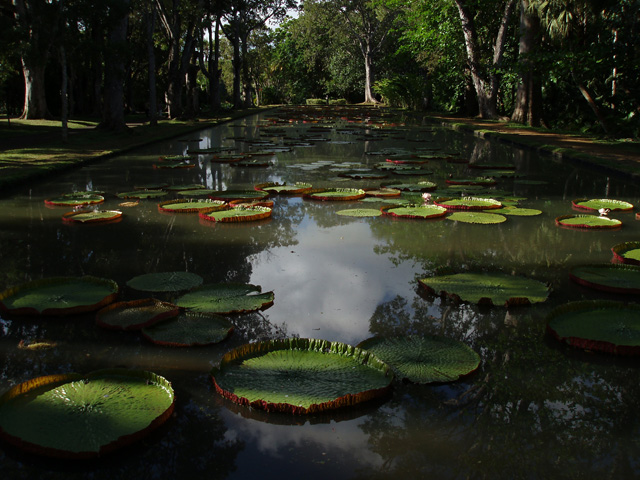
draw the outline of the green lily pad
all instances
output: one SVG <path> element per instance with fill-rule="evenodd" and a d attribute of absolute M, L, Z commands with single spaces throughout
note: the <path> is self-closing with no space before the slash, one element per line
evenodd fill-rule
<path fill-rule="evenodd" d="M 336 212 L 337 214 L 342 216 L 357 217 L 377 217 L 382 215 L 382 212 L 378 209 L 369 209 L 360 208 L 356 209 L 352 209 L 342 210 Z"/>
<path fill-rule="evenodd" d="M 429 181 L 422 181 L 415 183 L 394 183 L 392 182 L 383 184 L 382 187 L 387 188 L 397 189 L 402 191 L 415 192 L 425 192 L 434 190 L 437 188 L 437 184 L 433 182 Z"/>
<path fill-rule="evenodd" d="M 429 293 L 436 295 L 447 295 L 459 301 L 491 305 L 504 305 L 508 306 L 544 302 L 549 294 L 549 287 L 541 282 L 521 276 L 516 276 L 499 273 L 458 273 L 447 275 L 439 275 L 419 280 L 421 286 L 425 288 Z"/>
<path fill-rule="evenodd" d="M 164 319 L 177 316 L 179 312 L 179 308 L 175 305 L 150 298 L 145 299 L 113 303 L 99 310 L 96 315 L 96 322 L 99 326 L 110 329 L 121 330 L 139 330 Z"/>
<path fill-rule="evenodd" d="M 435 205 L 426 205 L 408 204 L 406 205 L 393 205 L 383 206 L 381 210 L 383 214 L 397 217 L 419 219 L 430 219 L 443 217 L 447 212 L 446 208 Z"/>
<path fill-rule="evenodd" d="M 264 199 L 269 196 L 269 192 L 264 191 L 248 190 L 227 190 L 223 191 L 215 191 L 209 194 L 209 198 L 217 200 L 222 200 L 226 201 L 235 200 L 245 200 Z"/>
<path fill-rule="evenodd" d="M 205 189 L 205 186 L 201 184 L 186 184 L 184 185 L 173 185 L 164 187 L 165 190 L 172 192 L 179 192 L 189 190 L 200 190 Z"/>
<path fill-rule="evenodd" d="M 358 347 L 370 351 L 393 368 L 397 377 L 416 383 L 423 384 L 437 382 L 441 383 L 454 381 L 476 370 L 480 363 L 480 356 L 466 345 L 456 340 L 438 336 L 405 336 L 401 337 L 374 337 L 360 343 Z"/>
<path fill-rule="evenodd" d="M 170 383 L 166 379 L 151 372 L 116 369 L 98 371 L 85 375 L 73 374 L 39 377 L 17 385 L 0 397 L 0 434 L 4 439 L 22 449 L 51 457 L 72 458 L 96 458 L 135 442 L 166 421 L 172 414 L 174 407 L 174 393 Z"/>
<path fill-rule="evenodd" d="M 492 185 L 496 184 L 496 180 L 494 178 L 482 177 L 474 177 L 470 178 L 451 178 L 446 180 L 446 184 L 457 185 Z"/>
<path fill-rule="evenodd" d="M 247 344 L 224 355 L 219 367 L 212 370 L 211 375 L 217 392 L 236 403 L 273 412 L 283 412 L 295 414 L 311 414 L 353 405 L 386 395 L 390 390 L 393 379 L 393 371 L 372 353 L 349 345 L 323 340 L 294 338 Z"/>
<path fill-rule="evenodd" d="M 143 336 L 153 343 L 166 346 L 183 347 L 215 344 L 225 340 L 233 330 L 233 324 L 223 317 L 217 314 L 196 312 L 184 312 L 176 316 L 160 322 L 155 323 L 142 329 Z"/>
<path fill-rule="evenodd" d="M 624 242 L 616 245 L 611 249 L 613 253 L 615 260 L 620 263 L 629 264 L 640 265 L 640 242 Z"/>
<path fill-rule="evenodd" d="M 263 190 L 271 193 L 280 194 L 288 194 L 293 195 L 306 193 L 312 189 L 312 185 L 307 183 L 296 183 L 292 185 L 289 185 L 285 183 L 281 184 L 275 183 L 262 183 L 264 184 L 259 184 L 254 187 L 257 190 Z"/>
<path fill-rule="evenodd" d="M 102 223 L 113 222 L 121 219 L 123 213 L 118 210 L 91 210 L 87 211 L 79 211 L 67 212 L 62 216 L 62 220 L 67 223 L 79 223 L 83 224 L 94 223 Z"/>
<path fill-rule="evenodd" d="M 594 211 L 598 211 L 601 209 L 607 209 L 611 211 L 630 211 L 634 208 L 632 204 L 628 202 L 610 199 L 579 199 L 572 202 L 573 207 L 580 210 Z"/>
<path fill-rule="evenodd" d="M 10 288 L 0 294 L 0 310 L 17 315 L 53 315 L 57 316 L 89 312 L 97 310 L 115 301 L 119 290 L 117 283 L 112 280 L 88 276 L 82 277 L 57 277 L 47 278 L 26 283 Z"/>
<path fill-rule="evenodd" d="M 548 322 L 548 331 L 557 339 L 570 345 L 585 349 L 623 355 L 640 355 L 640 306 L 636 304 L 627 304 L 619 302 L 601 301 L 583 301 L 569 303 L 552 311 L 547 318 Z"/>
<path fill-rule="evenodd" d="M 505 222 L 507 218 L 502 215 L 491 213 L 478 212 L 472 211 L 466 212 L 461 212 L 457 211 L 446 217 L 448 220 L 457 221 L 464 223 L 479 224 L 489 225 L 490 224 L 499 224 Z"/>
<path fill-rule="evenodd" d="M 181 162 L 190 161 L 195 159 L 195 156 L 191 155 L 169 155 L 165 156 L 160 156 L 159 159 L 160 161 L 173 162 Z"/>
<path fill-rule="evenodd" d="M 343 201 L 358 200 L 365 197 L 365 191 L 361 189 L 345 188 L 330 188 L 328 189 L 321 189 L 313 190 L 305 194 L 305 198 L 316 200 L 331 201 Z"/>
<path fill-rule="evenodd" d="M 192 289 L 199 286 L 203 283 L 203 278 L 195 273 L 178 271 L 176 272 L 164 272 L 143 274 L 132 278 L 126 282 L 127 286 L 135 290 L 149 292 L 178 292 Z"/>
<path fill-rule="evenodd" d="M 119 198 L 135 198 L 140 199 L 157 198 L 162 197 L 167 195 L 168 193 L 167 191 L 159 190 L 137 190 L 135 191 L 118 193 L 117 196 Z"/>
<path fill-rule="evenodd" d="M 249 284 L 225 283 L 215 284 L 204 285 L 188 293 L 177 299 L 176 304 L 181 307 L 193 310 L 199 312 L 207 312 L 223 314 L 251 312 L 252 311 L 263 310 L 271 306 L 274 300 L 274 292 L 261 293 L 261 287 Z"/>
<path fill-rule="evenodd" d="M 492 209 L 491 213 L 504 215 L 511 216 L 536 216 L 542 214 L 542 211 L 535 209 L 515 207 L 509 206 L 510 207 L 505 207 L 498 209 Z"/>
<path fill-rule="evenodd" d="M 65 194 L 56 197 L 44 200 L 45 205 L 60 206 L 70 206 L 91 205 L 103 203 L 105 200 L 104 196 L 95 193 L 87 192 L 76 192 Z"/>
<path fill-rule="evenodd" d="M 606 264 L 601 265 L 592 265 L 580 266 L 572 268 L 569 274 L 570 278 L 577 283 L 595 289 L 614 293 L 627 294 L 640 294 L 640 266 L 634 265 Z"/>
<path fill-rule="evenodd" d="M 198 188 L 200 187 L 192 189 L 184 190 L 180 190 L 176 191 L 176 194 L 185 197 L 198 197 L 207 196 L 219 191 L 211 189 L 203 188 Z"/>
<path fill-rule="evenodd" d="M 569 228 L 584 229 L 613 229 L 621 227 L 622 222 L 618 220 L 602 216 L 590 215 L 565 215 L 556 218 L 555 221 L 556 225 Z"/>
<path fill-rule="evenodd" d="M 256 221 L 265 219 L 271 216 L 272 209 L 268 207 L 258 206 L 233 206 L 235 207 L 222 210 L 217 209 L 212 211 L 204 211 L 199 213 L 200 218 L 207 221 L 232 223 Z"/>
<path fill-rule="evenodd" d="M 227 204 L 223 200 L 200 199 L 179 199 L 177 200 L 171 200 L 159 203 L 158 208 L 159 211 L 169 213 L 197 213 L 205 210 L 209 211 L 226 208 Z"/>
<path fill-rule="evenodd" d="M 402 194 L 401 190 L 393 188 L 382 188 L 378 189 L 369 189 L 365 190 L 367 197 L 373 196 L 374 197 L 380 197 L 387 198 L 398 197 Z"/>
<path fill-rule="evenodd" d="M 452 198 L 437 198 L 433 203 L 451 210 L 483 210 L 498 209 L 502 207 L 502 203 L 497 200 L 489 198 L 470 197 Z"/>

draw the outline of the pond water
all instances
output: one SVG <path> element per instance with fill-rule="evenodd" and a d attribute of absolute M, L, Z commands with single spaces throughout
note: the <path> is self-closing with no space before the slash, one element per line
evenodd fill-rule
<path fill-rule="evenodd" d="M 95 462 L 66 462 L 37 458 L 5 445 L 0 450 L 0 470 L 5 478 L 165 478 L 188 475 L 204 478 L 341 478 L 579 478 L 605 476 L 629 478 L 640 474 L 640 378 L 637 360 L 581 351 L 560 344 L 546 333 L 546 317 L 551 310 L 570 301 L 597 298 L 637 302 L 639 298 L 600 292 L 571 282 L 567 272 L 576 265 L 610 263 L 612 245 L 640 239 L 640 223 L 634 213 L 610 213 L 624 223 L 621 229 L 590 231 L 556 227 L 555 217 L 572 214 L 572 199 L 609 198 L 640 204 L 640 188 L 626 180 L 429 123 L 390 125 L 391 119 L 344 109 L 337 114 L 309 109 L 305 115 L 283 108 L 154 145 L 35 183 L 0 198 L 0 289 L 46 277 L 92 275 L 115 280 L 121 287 L 120 299 L 139 298 L 139 294 L 125 287 L 127 280 L 147 272 L 189 271 L 201 275 L 206 283 L 229 282 L 251 283 L 276 294 L 273 306 L 261 312 L 231 317 L 236 329 L 230 339 L 212 346 L 184 348 L 156 347 L 135 333 L 107 331 L 95 325 L 94 314 L 60 318 L 0 317 L 0 392 L 36 376 L 120 366 L 154 371 L 172 382 L 177 397 L 175 415 L 155 433 L 124 451 Z M 295 336 L 357 344 L 373 335 L 437 334 L 463 341 L 481 355 L 480 369 L 458 382 L 438 386 L 395 382 L 391 395 L 371 404 L 309 417 L 264 413 L 224 401 L 213 388 L 208 374 L 226 352 L 247 342 Z M 126 201 L 114 195 L 144 186 L 201 184 L 213 190 L 250 189 L 261 182 L 309 182 L 315 187 L 377 187 L 390 180 L 412 183 L 428 179 L 439 184 L 432 196 L 481 196 L 518 201 L 518 206 L 541 210 L 540 216 L 510 217 L 496 225 L 468 224 L 445 219 L 425 221 L 389 217 L 355 218 L 338 215 L 337 210 L 381 207 L 381 202 L 321 202 L 294 196 L 275 196 L 272 218 L 254 223 L 222 224 L 200 220 L 196 214 L 160 214 L 157 203 L 171 197 L 141 200 L 137 206 L 119 206 Z M 460 304 L 421 292 L 417 282 L 445 267 L 455 271 L 497 270 L 548 282 L 552 289 L 546 302 L 516 309 Z M 291 150 L 268 157 L 269 168 L 244 167 L 212 162 L 212 155 L 197 155 L 194 169 L 153 169 L 160 155 L 183 155 L 190 149 L 222 146 L 244 151 L 266 147 L 249 141 L 298 142 Z M 120 223 L 84 225 L 62 223 L 65 207 L 48 207 L 43 200 L 80 189 L 106 191 L 107 200 L 100 208 L 123 210 Z M 364 173 L 400 150 L 434 155 L 448 151 L 449 159 L 432 159 L 421 167 L 432 171 L 419 177 L 388 172 L 386 180 L 341 177 L 347 171 Z M 514 164 L 515 175 L 500 173 L 494 187 L 449 187 L 445 180 L 482 176 L 485 172 L 451 158 L 487 165 Z M 22 350 L 17 344 L 45 339 L 57 345 L 47 350 Z"/>

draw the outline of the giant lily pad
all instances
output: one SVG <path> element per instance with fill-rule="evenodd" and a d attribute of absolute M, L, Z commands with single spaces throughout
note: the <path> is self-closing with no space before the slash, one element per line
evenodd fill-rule
<path fill-rule="evenodd" d="M 127 286 L 136 290 L 148 292 L 175 292 L 188 290 L 200 286 L 203 282 L 203 278 L 199 275 L 194 273 L 178 271 L 176 272 L 163 272 L 143 274 L 135 277 L 127 281 Z"/>
<path fill-rule="evenodd" d="M 96 313 L 96 322 L 99 326 L 110 329 L 119 330 L 139 330 L 164 319 L 177 316 L 179 312 L 179 307 L 169 303 L 150 298 L 146 299 L 114 303 L 103 308 Z"/>
<path fill-rule="evenodd" d="M 409 204 L 405 205 L 389 205 L 381 207 L 382 214 L 397 217 L 419 219 L 431 219 L 443 217 L 447 212 L 446 208 L 435 205 L 414 205 Z"/>
<path fill-rule="evenodd" d="M 226 201 L 235 200 L 249 200 L 264 199 L 269 196 L 269 192 L 264 191 L 248 190 L 227 190 L 223 191 L 215 191 L 209 194 L 209 198 L 216 200 L 222 200 Z"/>
<path fill-rule="evenodd" d="M 159 211 L 169 213 L 197 213 L 205 210 L 212 211 L 216 209 L 222 209 L 226 208 L 226 202 L 221 200 L 201 199 L 179 199 L 177 200 L 171 200 L 159 203 L 158 208 Z"/>
<path fill-rule="evenodd" d="M 536 216 L 542 214 L 542 211 L 536 209 L 516 207 L 514 206 L 510 206 L 497 209 L 492 209 L 491 213 L 504 215 L 511 216 L 525 216 L 523 217 Z M 503 205 L 506 202 L 502 201 Z"/>
<path fill-rule="evenodd" d="M 323 340 L 294 338 L 247 344 L 223 355 L 219 368 L 214 368 L 211 373 L 216 390 L 222 395 L 239 404 L 274 412 L 283 412 L 297 414 L 311 414 L 353 405 L 383 396 L 390 391 L 393 378 L 393 371 L 372 353 L 349 345 Z"/>
<path fill-rule="evenodd" d="M 217 314 L 196 312 L 184 312 L 176 316 L 146 327 L 142 331 L 143 336 L 153 343 L 166 346 L 185 347 L 190 346 L 207 345 L 221 342 L 229 336 L 233 330 L 233 324 L 223 317 Z"/>
<path fill-rule="evenodd" d="M 90 224 L 91 223 L 107 223 L 119 221 L 124 213 L 118 210 L 92 210 L 84 211 L 79 211 L 67 212 L 62 217 L 63 222 L 70 223 Z"/>
<path fill-rule="evenodd" d="M 453 213 L 447 217 L 448 220 L 457 221 L 464 223 L 479 224 L 489 225 L 490 224 L 497 224 L 505 222 L 507 218 L 502 215 L 492 213 L 478 212 L 470 211 L 472 212 L 458 212 Z"/>
<path fill-rule="evenodd" d="M 440 295 L 447 295 L 459 301 L 489 305 L 502 305 L 511 306 L 542 302 L 547 299 L 549 292 L 549 287 L 541 282 L 526 277 L 509 275 L 501 273 L 474 273 L 470 272 L 445 275 L 439 275 L 419 280 L 420 284 L 431 294 Z"/>
<path fill-rule="evenodd" d="M 358 200 L 365 197 L 365 191 L 361 189 L 345 188 L 330 188 L 328 189 L 321 189 L 313 190 L 305 194 L 305 198 L 316 200 L 329 201 L 343 201 Z"/>
<path fill-rule="evenodd" d="M 71 206 L 90 205 L 103 203 L 105 199 L 102 195 L 90 192 L 75 192 L 73 193 L 65 194 L 52 198 L 44 200 L 45 205 L 60 206 Z"/>
<path fill-rule="evenodd" d="M 119 198 L 131 199 L 129 198 L 140 199 L 157 198 L 162 197 L 167 195 L 168 193 L 167 191 L 159 190 L 136 190 L 134 191 L 118 193 L 117 196 Z"/>
<path fill-rule="evenodd" d="M 611 249 L 613 253 L 615 261 L 626 264 L 640 265 L 640 242 L 624 242 L 616 245 Z"/>
<path fill-rule="evenodd" d="M 221 210 L 218 209 L 209 211 L 203 211 L 198 214 L 200 218 L 207 221 L 232 223 L 256 221 L 265 219 L 271 216 L 272 209 L 268 207 L 258 206 L 235 206 L 232 208 Z"/>
<path fill-rule="evenodd" d="M 425 192 L 434 190 L 437 188 L 437 184 L 433 182 L 429 181 L 422 181 L 415 183 L 397 183 L 391 182 L 382 184 L 382 188 L 390 188 L 410 192 Z"/>
<path fill-rule="evenodd" d="M 615 293 L 628 294 L 640 294 L 640 266 L 633 265 L 605 264 L 600 265 L 592 265 L 580 266 L 572 268 L 569 274 L 571 280 L 582 285 L 599 290 Z"/>
<path fill-rule="evenodd" d="M 262 190 L 266 191 L 270 193 L 281 194 L 286 194 L 293 195 L 306 193 L 312 189 L 312 185 L 307 183 L 302 183 L 288 184 L 284 183 L 282 184 L 270 182 L 271 183 L 266 183 L 255 185 L 255 190 Z"/>
<path fill-rule="evenodd" d="M 502 207 L 502 203 L 498 200 L 487 198 L 470 197 L 454 198 L 446 198 L 438 198 L 434 203 L 451 210 L 483 210 L 498 209 Z"/>
<path fill-rule="evenodd" d="M 633 210 L 633 206 L 631 203 L 623 201 L 610 199 L 577 199 L 572 202 L 573 207 L 579 210 L 594 211 L 598 211 L 602 209 L 607 209 L 611 211 L 629 211 Z"/>
<path fill-rule="evenodd" d="M 114 369 L 93 372 L 87 375 L 71 374 L 39 377 L 17 385 L 0 397 L 0 434 L 4 439 L 22 449 L 47 456 L 66 458 L 95 458 L 133 443 L 166 421 L 172 414 L 174 407 L 174 393 L 170 383 L 166 379 L 151 372 Z"/>
<path fill-rule="evenodd" d="M 261 293 L 261 287 L 249 284 L 227 283 L 214 284 L 204 285 L 188 293 L 177 299 L 176 305 L 199 312 L 207 312 L 223 314 L 240 313 L 266 309 L 273 304 L 274 298 L 274 292 Z"/>
<path fill-rule="evenodd" d="M 566 215 L 557 217 L 555 221 L 556 225 L 568 228 L 585 229 L 615 229 L 621 227 L 622 223 L 621 221 L 603 216 L 589 215 Z"/>
<path fill-rule="evenodd" d="M 497 181 L 493 178 L 487 177 L 474 177 L 470 178 L 450 178 L 446 180 L 446 184 L 457 185 L 485 185 L 483 186 L 491 185 L 495 185 Z"/>
<path fill-rule="evenodd" d="M 555 338 L 570 345 L 585 349 L 624 355 L 640 355 L 640 306 L 636 304 L 625 304 L 620 302 L 602 301 L 582 301 L 567 304 L 552 311 L 548 317 L 548 330 Z"/>
<path fill-rule="evenodd" d="M 368 197 L 391 198 L 400 196 L 402 192 L 398 189 L 392 188 L 381 188 L 379 189 L 365 189 L 366 196 Z"/>
<path fill-rule="evenodd" d="M 358 347 L 370 351 L 393 368 L 397 377 L 408 380 L 414 383 L 451 382 L 476 370 L 480 363 L 480 356 L 466 345 L 456 340 L 438 336 L 406 336 L 402 337 L 374 337 L 360 343 Z"/>
<path fill-rule="evenodd" d="M 37 280 L 9 288 L 0 294 L 0 310 L 17 315 L 65 315 L 89 312 L 97 310 L 115 301 L 119 288 L 117 284 L 112 280 L 89 276 L 82 277 L 56 277 Z"/>
<path fill-rule="evenodd" d="M 336 212 L 337 214 L 342 216 L 357 217 L 377 217 L 383 215 L 379 209 L 371 209 L 359 208 L 357 209 L 351 209 L 341 210 Z"/>

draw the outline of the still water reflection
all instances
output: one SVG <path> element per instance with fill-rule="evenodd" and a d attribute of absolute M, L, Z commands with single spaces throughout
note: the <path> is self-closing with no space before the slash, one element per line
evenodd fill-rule
<path fill-rule="evenodd" d="M 157 434 L 114 458 L 88 464 L 42 461 L 4 446 L 0 453 L 1 470 L 11 478 L 60 478 L 72 475 L 90 478 L 165 478 L 178 475 L 218 478 L 280 478 L 285 472 L 297 478 L 428 478 L 581 478 L 605 475 L 630 478 L 640 473 L 638 361 L 576 351 L 558 345 L 545 335 L 545 316 L 553 307 L 582 298 L 638 299 L 598 293 L 569 283 L 567 271 L 576 264 L 610 262 L 613 244 L 640 240 L 640 223 L 632 212 L 612 215 L 625 223 L 620 230 L 595 232 L 560 229 L 553 224 L 556 216 L 572 213 L 571 200 L 578 198 L 613 198 L 640 204 L 639 187 L 617 178 L 432 125 L 412 125 L 376 128 L 361 117 L 348 124 L 348 111 L 321 120 L 322 130 L 289 111 L 273 111 L 156 145 L 64 174 L 0 199 L 0 289 L 42 277 L 89 274 L 113 279 L 124 287 L 128 279 L 145 272 L 186 271 L 197 273 L 208 283 L 232 281 L 256 284 L 276 293 L 274 306 L 264 312 L 234 317 L 236 332 L 226 343 L 202 348 L 170 349 L 150 345 L 135 334 L 103 331 L 94 325 L 92 315 L 59 319 L 0 318 L 0 390 L 35 376 L 116 366 L 149 369 L 171 380 L 178 398 L 175 416 Z M 535 217 L 510 217 L 500 225 L 473 225 L 444 220 L 426 222 L 386 218 L 347 218 L 335 213 L 346 208 L 379 208 L 383 203 L 316 202 L 297 197 L 276 197 L 272 219 L 254 224 L 225 225 L 200 222 L 196 216 L 159 214 L 156 200 L 142 200 L 136 207 L 123 207 L 123 220 L 111 225 L 66 225 L 60 219 L 66 208 L 46 208 L 44 199 L 77 190 L 99 190 L 108 193 L 104 208 L 117 208 L 124 201 L 114 195 L 142 186 L 200 184 L 215 190 L 250 189 L 262 182 L 311 182 L 314 186 L 377 187 L 386 180 L 349 179 L 339 174 L 374 167 L 386 158 L 371 153 L 391 148 L 435 154 L 443 151 L 476 164 L 515 165 L 516 176 L 501 176 L 489 192 L 463 187 L 467 194 L 517 198 L 520 206 L 543 211 Z M 293 418 L 255 412 L 229 404 L 214 394 L 207 373 L 226 351 L 245 342 L 287 336 L 315 337 L 355 344 L 371 336 L 408 333 L 442 334 L 466 342 L 483 356 L 480 370 L 466 380 L 443 386 L 396 385 L 392 396 L 376 404 L 316 417 Z M 547 303 L 510 312 L 502 308 L 483 309 L 419 295 L 416 281 L 444 266 L 457 270 L 497 269 L 549 282 L 553 290 Z M 195 168 L 170 170 L 152 168 L 160 156 L 222 146 L 244 151 L 266 147 L 249 142 L 258 139 L 299 145 L 270 157 L 270 168 L 237 167 L 212 161 L 212 155 L 197 155 Z M 468 164 L 432 158 L 424 167 L 433 172 L 419 177 L 388 174 L 406 184 L 428 179 L 438 183 L 438 195 L 458 196 L 459 190 L 447 187 L 447 178 L 479 176 Z M 18 342 L 46 338 L 59 346 L 45 351 L 20 350 Z M 122 298 L 134 298 L 136 293 L 123 288 Z"/>

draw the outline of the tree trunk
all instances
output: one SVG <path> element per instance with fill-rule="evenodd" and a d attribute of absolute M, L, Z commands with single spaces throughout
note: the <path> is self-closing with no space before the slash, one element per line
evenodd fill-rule
<path fill-rule="evenodd" d="M 375 76 L 374 75 L 374 67 L 372 59 L 372 55 L 368 47 L 364 56 L 365 70 L 365 89 L 364 87 L 365 98 L 364 103 L 378 103 L 373 93 L 372 88 Z"/>
<path fill-rule="evenodd" d="M 254 104 L 251 84 L 250 77 L 248 69 L 249 66 L 246 60 L 247 56 L 248 44 L 248 34 L 243 34 L 241 40 L 242 70 L 242 79 L 243 95 L 244 99 L 243 103 L 243 107 L 247 108 L 251 108 Z"/>
<path fill-rule="evenodd" d="M 63 44 L 59 47 L 60 55 L 60 60 L 62 73 L 61 86 L 61 116 L 62 138 L 63 142 L 68 142 L 68 84 L 67 63 L 66 52 Z"/>
<path fill-rule="evenodd" d="M 51 118 L 47 106 L 45 91 L 45 64 L 40 62 L 32 62 L 28 57 L 22 57 L 22 63 L 25 86 L 25 92 L 23 112 L 20 119 L 38 119 Z"/>
<path fill-rule="evenodd" d="M 535 72 L 535 66 L 530 56 L 535 49 L 539 36 L 540 21 L 536 14 L 529 11 L 529 0 L 520 0 L 520 34 L 519 51 L 520 81 L 517 89 L 515 105 L 511 120 L 515 122 L 537 127 L 543 125 L 541 82 Z"/>
<path fill-rule="evenodd" d="M 124 116 L 124 89 L 125 61 L 124 57 L 127 47 L 127 33 L 129 17 L 129 10 L 130 0 L 121 0 L 112 14 L 116 16 L 112 29 L 108 35 L 108 45 L 105 64 L 104 101 L 103 120 L 99 126 L 105 129 L 119 131 L 127 128 Z"/>
<path fill-rule="evenodd" d="M 152 8 L 146 13 L 147 27 L 147 38 L 146 36 L 148 59 L 148 81 L 149 87 L 148 110 L 148 115 L 150 126 L 157 126 L 157 102 L 156 79 L 156 71 L 155 52 L 153 38 L 153 34 L 155 27 L 156 12 L 154 8 Z"/>
<path fill-rule="evenodd" d="M 233 58 L 232 62 L 233 70 L 233 102 L 234 108 L 242 108 L 241 87 L 241 83 L 242 61 L 240 53 L 240 30 L 238 22 L 235 22 L 233 27 L 234 29 L 234 33 L 230 39 L 233 46 Z"/>
<path fill-rule="evenodd" d="M 210 83 L 212 91 L 211 92 L 211 103 L 212 111 L 215 112 L 219 111 L 221 107 L 221 87 L 220 83 L 222 72 L 219 67 L 220 51 L 220 40 L 219 36 L 220 24 L 220 17 L 218 14 L 216 17 L 214 41 L 214 54 L 212 60 L 210 56 Z"/>

